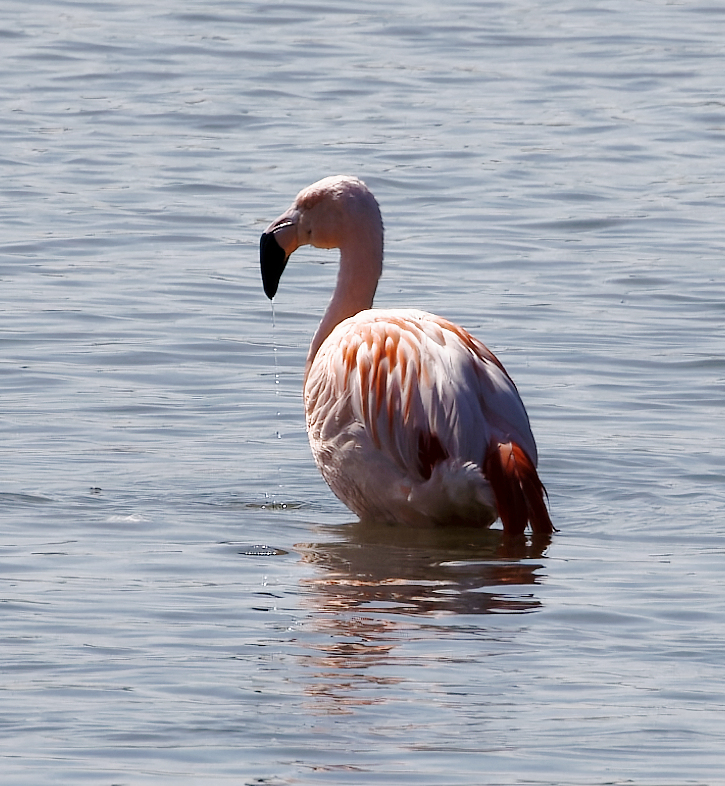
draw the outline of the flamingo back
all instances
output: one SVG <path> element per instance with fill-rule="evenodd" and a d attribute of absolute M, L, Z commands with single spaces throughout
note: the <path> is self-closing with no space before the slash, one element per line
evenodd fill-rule
<path fill-rule="evenodd" d="M 514 442 L 536 467 L 536 447 L 527 416 L 515 385 L 493 353 L 465 330 L 442 318 L 421 310 L 365 310 L 339 323 L 321 345 L 308 370 L 304 393 L 309 439 L 316 462 L 333 491 L 359 515 L 408 520 L 423 512 L 426 519 L 484 518 L 487 525 L 497 517 L 497 507 L 484 468 L 491 444 Z"/>

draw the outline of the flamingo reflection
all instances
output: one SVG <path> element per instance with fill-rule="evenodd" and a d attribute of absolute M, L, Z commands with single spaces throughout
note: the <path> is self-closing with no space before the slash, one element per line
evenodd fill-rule
<path fill-rule="evenodd" d="M 403 681 L 375 668 L 396 661 L 399 647 L 425 635 L 430 623 L 421 618 L 440 620 L 445 616 L 460 617 L 450 627 L 468 629 L 494 649 L 501 646 L 501 631 L 495 623 L 488 630 L 485 622 L 471 619 L 472 615 L 531 613 L 542 607 L 535 591 L 543 577 L 544 555 L 549 539 L 529 541 L 510 546 L 499 531 L 464 528 L 433 528 L 412 530 L 406 527 L 357 523 L 324 530 L 325 540 L 297 545 L 303 561 L 315 567 L 314 575 L 304 581 L 303 589 L 311 612 L 301 642 L 307 647 L 306 663 L 314 672 L 306 691 L 316 697 L 317 712 L 322 705 L 325 713 L 348 713 L 353 705 L 383 701 L 386 691 L 369 690 L 379 685 Z"/>

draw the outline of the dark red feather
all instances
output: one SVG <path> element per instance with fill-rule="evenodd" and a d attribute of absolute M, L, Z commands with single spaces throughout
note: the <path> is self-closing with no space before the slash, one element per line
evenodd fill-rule
<path fill-rule="evenodd" d="M 448 458 L 448 453 L 442 445 L 438 437 L 434 434 L 421 432 L 418 437 L 418 466 L 421 476 L 426 480 L 430 479 L 434 466 L 440 462 Z"/>
<path fill-rule="evenodd" d="M 501 443 L 491 442 L 484 463 L 484 472 L 492 488 L 498 512 L 507 535 L 523 535 L 528 522 L 535 534 L 551 534 L 554 530 L 545 501 L 546 492 L 533 463 L 520 446 L 512 442 Z"/>

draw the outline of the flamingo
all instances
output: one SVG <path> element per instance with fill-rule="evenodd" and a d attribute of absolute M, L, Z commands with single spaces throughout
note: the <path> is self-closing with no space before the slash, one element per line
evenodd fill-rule
<path fill-rule="evenodd" d="M 290 255 L 301 245 L 340 249 L 340 260 L 336 288 L 310 346 L 306 362 L 303 391 L 308 436 L 315 462 L 332 491 L 361 519 L 408 525 L 470 524 L 487 527 L 500 517 L 505 536 L 521 536 L 529 523 L 534 534 L 548 535 L 554 531 L 545 500 L 546 491 L 536 471 L 537 451 L 528 416 L 513 381 L 493 353 L 467 331 L 442 317 L 416 309 L 372 309 L 383 260 L 383 223 L 377 201 L 362 180 L 349 176 L 330 176 L 300 191 L 290 208 L 265 229 L 259 245 L 264 292 L 272 301 Z"/>

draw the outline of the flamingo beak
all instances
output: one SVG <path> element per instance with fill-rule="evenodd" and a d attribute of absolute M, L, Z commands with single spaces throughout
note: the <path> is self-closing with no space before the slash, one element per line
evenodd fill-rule
<path fill-rule="evenodd" d="M 260 263 L 264 292 L 271 301 L 276 294 L 281 277 L 290 255 L 298 247 L 297 234 L 297 224 L 298 214 L 296 210 L 287 212 L 269 226 L 261 236 L 260 243 Z"/>
<path fill-rule="evenodd" d="M 275 238 L 274 233 L 266 232 L 261 235 L 260 244 L 260 263 L 264 292 L 271 301 L 276 294 L 281 277 L 287 263 L 288 257 Z"/>

